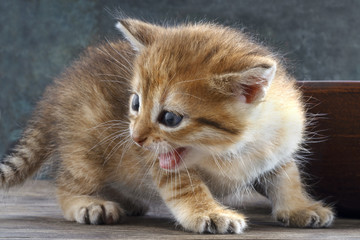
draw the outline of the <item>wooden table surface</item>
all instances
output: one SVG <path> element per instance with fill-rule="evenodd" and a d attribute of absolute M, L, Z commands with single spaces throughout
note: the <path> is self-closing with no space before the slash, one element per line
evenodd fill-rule
<path fill-rule="evenodd" d="M 105 226 L 83 225 L 64 220 L 54 197 L 54 187 L 52 183 L 38 180 L 29 182 L 17 189 L 8 192 L 0 191 L 0 239 L 22 239 L 26 238 L 35 239 L 360 239 L 360 219 L 337 219 L 332 227 L 327 229 L 307 229 L 285 228 L 272 220 L 270 216 L 270 209 L 268 203 L 265 199 L 257 197 L 244 200 L 244 207 L 240 210 L 246 213 L 249 218 L 249 227 L 242 235 L 225 235 L 195 234 L 183 231 L 180 227 L 176 227 L 170 215 L 166 210 L 162 210 L 158 207 L 152 210 L 145 217 L 129 217 L 126 222 L 120 225 Z"/>

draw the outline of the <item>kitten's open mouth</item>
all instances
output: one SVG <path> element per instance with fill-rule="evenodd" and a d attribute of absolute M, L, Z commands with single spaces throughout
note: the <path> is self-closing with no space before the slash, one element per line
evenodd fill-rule
<path fill-rule="evenodd" d="M 182 159 L 186 152 L 186 148 L 182 147 L 180 147 L 171 152 L 163 153 L 158 155 L 160 166 L 161 168 L 169 170 L 175 169 L 177 166 L 181 164 Z"/>

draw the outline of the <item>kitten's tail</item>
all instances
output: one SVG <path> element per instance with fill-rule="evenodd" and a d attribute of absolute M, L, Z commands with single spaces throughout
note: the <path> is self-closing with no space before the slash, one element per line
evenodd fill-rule
<path fill-rule="evenodd" d="M 51 145 L 49 142 L 49 138 L 47 138 L 46 133 L 40 126 L 32 125 L 26 129 L 22 137 L 19 142 L 12 151 L 13 152 L 4 158 L 0 160 L 0 188 L 8 188 L 15 185 L 23 183 L 26 179 L 38 170 L 42 164 L 47 158 L 51 152 Z"/>

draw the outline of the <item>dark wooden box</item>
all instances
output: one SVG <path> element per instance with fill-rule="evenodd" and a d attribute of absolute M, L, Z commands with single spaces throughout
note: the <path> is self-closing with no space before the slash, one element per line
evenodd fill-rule
<path fill-rule="evenodd" d="M 309 113 L 318 114 L 313 130 L 315 134 L 309 144 L 309 148 L 311 152 L 305 171 L 310 174 L 307 178 L 307 182 L 312 186 L 313 191 L 313 195 L 320 199 L 324 199 L 329 203 L 334 203 L 339 216 L 354 217 L 360 218 L 360 81 L 304 81 L 298 83 L 304 93 L 304 98 L 308 103 Z"/>

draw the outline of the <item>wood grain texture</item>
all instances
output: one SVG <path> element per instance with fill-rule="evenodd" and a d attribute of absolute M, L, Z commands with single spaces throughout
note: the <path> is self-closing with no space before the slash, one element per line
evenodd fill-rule
<path fill-rule="evenodd" d="M 7 193 L 0 191 L 0 239 L 21 239 L 25 238 L 38 239 L 320 239 L 358 239 L 360 235 L 360 220 L 350 219 L 337 219 L 333 227 L 326 229 L 308 229 L 284 228 L 270 218 L 270 210 L 268 202 L 260 196 L 256 196 L 244 199 L 244 207 L 240 210 L 245 212 L 249 218 L 249 228 L 242 235 L 223 235 L 195 234 L 183 231 L 180 227 L 176 227 L 169 213 L 163 207 L 153 208 L 149 214 L 143 217 L 129 217 L 125 223 L 119 225 L 103 226 L 84 225 L 66 221 L 63 217 L 54 197 L 55 188 L 49 181 L 40 181 L 30 182 L 20 188 Z"/>
<path fill-rule="evenodd" d="M 329 202 L 335 203 L 338 215 L 343 216 L 360 218 L 360 81 L 313 81 L 309 82 L 299 82 L 299 85 L 303 91 L 309 107 L 309 112 L 315 114 L 321 114 L 315 118 L 316 121 L 314 127 L 311 131 L 315 132 L 312 140 L 315 142 L 308 145 L 312 153 L 309 157 L 309 161 L 306 166 L 306 170 L 310 175 L 309 182 L 312 186 L 313 192 L 320 200 L 324 198 Z"/>

